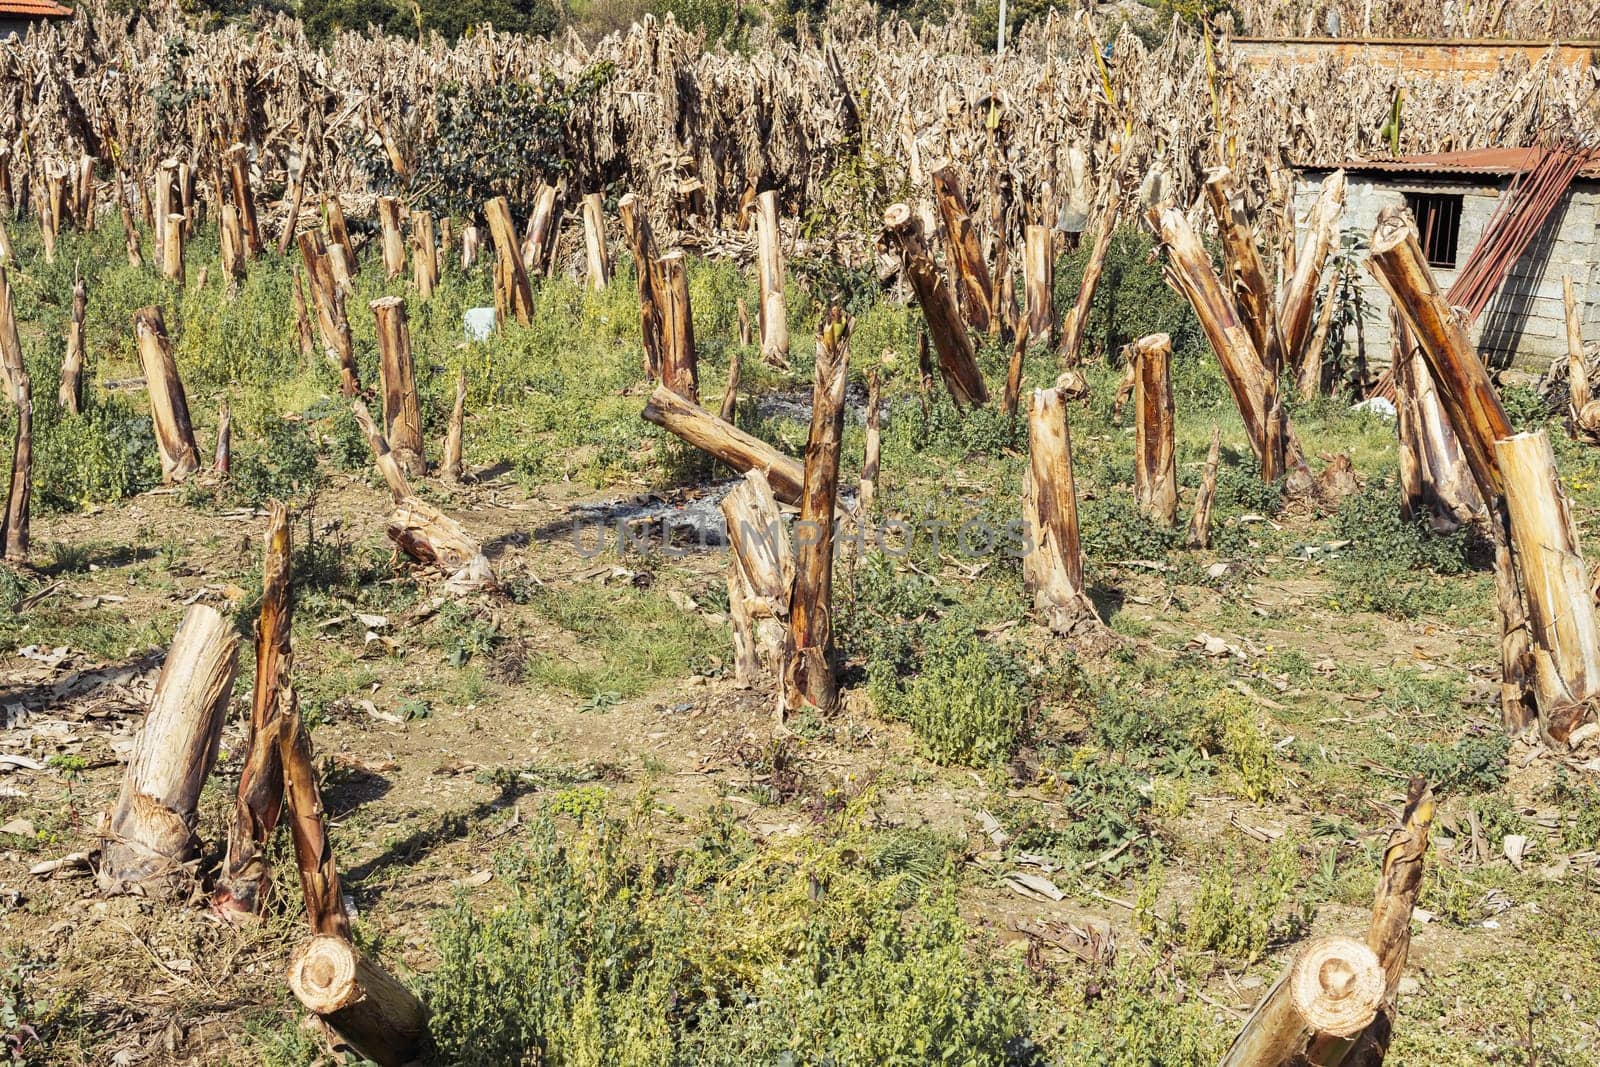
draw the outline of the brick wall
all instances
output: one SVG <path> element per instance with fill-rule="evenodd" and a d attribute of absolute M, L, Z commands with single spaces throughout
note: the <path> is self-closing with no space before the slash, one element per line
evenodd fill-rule
<path fill-rule="evenodd" d="M 1268 66 L 1277 61 L 1293 65 L 1314 63 L 1331 56 L 1345 63 L 1361 61 L 1411 72 L 1447 73 L 1470 82 L 1493 74 L 1502 60 L 1525 58 L 1529 64 L 1539 61 L 1552 47 L 1549 42 L 1489 41 L 1444 42 L 1388 39 L 1351 40 L 1319 39 L 1244 39 L 1232 40 L 1233 52 L 1251 66 Z M 1556 44 L 1556 64 L 1563 66 L 1589 66 L 1600 56 L 1600 41 L 1583 44 Z"/>
<path fill-rule="evenodd" d="M 1512 268 L 1496 296 L 1474 325 L 1472 336 L 1484 358 L 1492 364 L 1542 371 L 1553 358 L 1566 352 L 1562 274 L 1571 275 L 1581 310 L 1586 341 L 1600 341 L 1600 240 L 1600 183 L 1585 182 L 1574 185 L 1520 260 Z M 1370 237 L 1380 210 L 1391 204 L 1404 204 L 1406 192 L 1457 193 L 1463 196 L 1456 266 L 1464 264 L 1493 214 L 1507 180 L 1468 179 L 1452 181 L 1352 174 L 1348 181 L 1344 227 Z M 1389 298 L 1369 272 L 1361 269 L 1362 290 L 1369 309 L 1362 328 L 1367 359 L 1377 366 L 1390 362 Z M 1302 225 L 1313 202 L 1323 173 L 1307 172 L 1296 189 L 1297 218 Z M 1457 274 L 1455 269 L 1433 268 L 1440 288 L 1447 290 Z"/>

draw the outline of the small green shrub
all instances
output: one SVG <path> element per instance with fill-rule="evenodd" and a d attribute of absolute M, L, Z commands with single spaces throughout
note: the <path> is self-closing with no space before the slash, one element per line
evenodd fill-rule
<path fill-rule="evenodd" d="M 1015 660 L 998 648 L 981 640 L 975 631 L 957 622 L 942 625 L 931 634 L 922 652 L 922 669 L 906 680 L 879 664 L 869 667 L 869 691 L 880 714 L 909 723 L 930 758 L 940 763 L 982 764 L 1008 758 L 1015 749 L 1024 724 L 1027 708 L 1025 674 Z"/>
<path fill-rule="evenodd" d="M 259 427 L 260 438 L 254 439 L 241 436 L 241 445 L 231 466 L 231 494 L 236 500 L 258 506 L 268 500 L 303 501 L 315 496 L 326 481 L 326 476 L 319 467 L 317 448 L 301 422 L 269 416 Z"/>
<path fill-rule="evenodd" d="M 1185 918 L 1184 940 L 1191 950 L 1216 952 L 1228 959 L 1249 962 L 1259 958 L 1273 939 L 1292 928 L 1297 919 L 1286 920 L 1282 910 L 1293 896 L 1299 873 L 1296 849 L 1292 843 L 1280 842 L 1271 852 L 1259 877 L 1241 885 L 1239 877 L 1224 862 L 1213 863 L 1203 872 L 1201 886 Z"/>
<path fill-rule="evenodd" d="M 1497 730 L 1482 730 L 1467 734 L 1453 744 L 1426 742 L 1412 746 L 1402 754 L 1401 767 L 1413 774 L 1427 778 L 1437 792 L 1491 792 L 1499 789 L 1505 782 L 1507 774 L 1507 757 L 1510 742 L 1506 734 Z"/>

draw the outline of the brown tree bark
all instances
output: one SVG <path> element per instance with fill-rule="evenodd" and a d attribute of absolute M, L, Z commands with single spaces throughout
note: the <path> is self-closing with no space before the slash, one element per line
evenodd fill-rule
<path fill-rule="evenodd" d="M 1031 224 L 1024 229 L 1024 275 L 1027 333 L 1031 343 L 1050 343 L 1056 328 L 1056 317 L 1053 299 L 1054 277 L 1053 250 L 1049 228 Z"/>
<path fill-rule="evenodd" d="M 425 446 L 405 302 L 401 297 L 390 296 L 373 301 L 369 306 L 375 315 L 385 435 L 401 468 L 410 476 L 421 477 L 426 471 Z"/>
<path fill-rule="evenodd" d="M 1568 359 L 1569 397 L 1568 412 L 1573 437 L 1581 435 L 1592 439 L 1600 436 L 1600 404 L 1593 401 L 1589 372 L 1582 335 L 1580 310 L 1575 295 L 1570 274 L 1562 277 Z"/>
<path fill-rule="evenodd" d="M 60 374 L 60 382 L 58 390 L 58 402 L 63 411 L 71 415 L 81 413 L 83 396 L 82 379 L 85 360 L 85 329 L 87 305 L 87 297 L 85 284 L 75 268 L 71 314 L 68 329 L 65 354 Z"/>
<path fill-rule="evenodd" d="M 611 267 L 605 239 L 603 201 L 600 193 L 589 193 L 584 196 L 582 203 L 582 213 L 588 283 L 591 290 L 602 290 L 610 283 Z"/>
<path fill-rule="evenodd" d="M 933 170 L 930 175 L 937 204 L 944 227 L 949 262 L 955 274 L 967 323 L 978 332 L 998 333 L 999 322 L 991 313 L 994 302 L 993 284 L 959 179 L 950 163 L 946 162 Z"/>
<path fill-rule="evenodd" d="M 1336 268 L 1328 272 L 1328 280 L 1324 290 L 1321 312 L 1318 316 L 1316 326 L 1299 361 L 1297 373 L 1297 392 L 1302 400 L 1310 401 L 1321 394 L 1324 374 L 1324 351 L 1333 320 L 1341 272 Z"/>
<path fill-rule="evenodd" d="M 729 373 L 724 392 L 719 416 L 725 423 L 736 424 L 737 407 L 742 369 L 742 350 L 735 347 L 730 356 Z"/>
<path fill-rule="evenodd" d="M 891 206 L 884 215 L 887 243 L 900 251 L 904 267 L 921 306 L 934 347 L 938 354 L 940 372 L 958 408 L 980 406 L 988 402 L 988 394 L 976 361 L 975 349 L 955 302 L 954 296 L 933 259 L 923 235 L 920 223 L 907 204 L 900 203 Z"/>
<path fill-rule="evenodd" d="M 154 176 L 152 222 L 158 249 L 166 246 L 166 233 L 169 216 L 180 209 L 181 201 L 177 188 L 178 161 L 174 158 L 167 158 L 158 163 Z"/>
<path fill-rule="evenodd" d="M 1024 589 L 1032 596 L 1034 607 L 1053 631 L 1066 635 L 1099 621 L 1085 590 L 1083 554 L 1080 541 L 1065 393 L 1059 388 L 1035 390 L 1029 412 L 1030 464 L 1024 476 L 1023 521 L 1029 547 L 1023 558 Z"/>
<path fill-rule="evenodd" d="M 1260 255 L 1255 233 L 1234 185 L 1231 171 L 1226 167 L 1219 167 L 1207 173 L 1205 186 L 1208 202 L 1216 219 L 1224 250 L 1229 284 L 1239 316 L 1265 366 L 1274 368 L 1283 366 L 1282 348 L 1272 288 Z"/>
<path fill-rule="evenodd" d="M 850 321 L 836 305 L 823 314 L 818 328 L 811 428 L 807 446 L 799 519 L 795 528 L 796 551 L 794 587 L 790 599 L 790 625 L 786 642 L 779 722 L 810 705 L 825 715 L 833 715 L 839 707 L 832 622 L 833 537 L 848 366 Z"/>
<path fill-rule="evenodd" d="M 358 272 L 359 266 L 338 193 L 325 193 L 324 198 L 325 225 L 327 231 L 329 244 L 342 250 L 344 267 L 352 278 Z M 348 279 L 342 279 L 342 284 L 348 284 Z"/>
<path fill-rule="evenodd" d="M 790 504 L 799 504 L 805 475 L 802 464 L 767 444 L 697 406 L 663 384 L 656 387 L 642 413 L 644 420 L 665 429 L 742 473 L 755 469 L 766 474 L 778 499 Z"/>
<path fill-rule="evenodd" d="M 629 192 L 620 199 L 618 206 L 624 238 L 635 261 L 636 281 L 640 305 L 641 339 L 644 355 L 644 369 L 648 381 L 660 380 L 662 373 L 664 341 L 662 284 L 653 235 L 645 210 L 634 194 Z"/>
<path fill-rule="evenodd" d="M 685 258 L 681 251 L 675 251 L 657 260 L 664 299 L 662 310 L 663 332 L 662 383 L 694 404 L 699 403 L 697 359 Z"/>
<path fill-rule="evenodd" d="M 3 214 L 0 214 L 0 266 L 14 265 L 16 261 L 15 249 L 4 221 Z M 141 264 L 133 263 L 134 267 Z M 133 247 L 137 249 L 136 243 Z"/>
<path fill-rule="evenodd" d="M 302 144 L 299 171 L 291 173 L 292 193 L 289 197 L 288 209 L 277 246 L 278 256 L 286 256 L 298 235 L 298 226 L 307 185 L 306 176 L 308 161 Z"/>
<path fill-rule="evenodd" d="M 177 484 L 185 480 L 199 468 L 200 463 L 183 384 L 178 374 L 160 308 L 152 306 L 135 311 L 133 318 L 137 345 L 149 395 L 155 434 L 160 454 L 164 484 Z M 180 229 L 175 223 L 171 229 Z"/>
<path fill-rule="evenodd" d="M 554 272 L 555 246 L 559 231 L 558 208 L 559 189 L 544 183 L 537 193 L 533 210 L 528 222 L 528 228 L 519 254 L 525 270 L 529 275 L 540 274 L 550 275 Z"/>
<path fill-rule="evenodd" d="M 0 541 L 3 545 L 4 557 L 8 562 L 23 563 L 27 561 L 30 541 L 30 521 L 33 401 L 31 379 L 24 367 L 11 370 L 11 397 L 16 410 L 16 424 L 12 467 L 5 514 L 0 523 Z"/>
<path fill-rule="evenodd" d="M 231 473 L 231 410 L 228 400 L 224 397 L 219 404 L 218 424 L 213 466 L 213 471 L 221 480 L 226 481 Z"/>
<path fill-rule="evenodd" d="M 184 249 L 184 216 L 177 214 L 168 215 L 167 225 L 163 229 L 162 254 L 162 277 L 182 287 L 186 281 Z"/>
<path fill-rule="evenodd" d="M 311 740 L 299 712 L 296 691 L 285 675 L 278 686 L 279 756 L 283 770 L 284 805 L 299 871 L 308 922 L 314 934 L 350 939 L 350 924 L 327 830 L 327 822 L 313 761 Z"/>
<path fill-rule="evenodd" d="M 140 268 L 143 264 L 140 235 L 136 226 L 128 199 L 123 170 L 119 166 L 116 170 L 115 187 L 118 207 L 125 237 L 125 251 L 129 265 Z M 6 242 L 3 238 L 3 224 L 0 224 L 0 258 L 10 258 L 6 254 Z"/>
<path fill-rule="evenodd" d="M 1545 430 L 1503 437 L 1496 442 L 1496 459 L 1505 484 L 1505 505 L 1531 632 L 1531 679 L 1538 706 L 1541 732 L 1548 745 L 1563 747 L 1574 728 L 1593 718 L 1600 695 L 1600 622 L 1580 542 Z"/>
<path fill-rule="evenodd" d="M 1314 314 L 1315 294 L 1325 263 L 1338 238 L 1339 223 L 1343 213 L 1346 183 L 1344 171 L 1336 171 L 1323 181 L 1318 198 L 1311 212 L 1306 240 L 1296 255 L 1294 272 L 1283 291 L 1278 315 L 1284 348 L 1283 356 L 1297 370 L 1306 354 Z"/>
<path fill-rule="evenodd" d="M 1009 361 L 1003 396 L 1003 408 L 1008 418 L 1015 418 L 1019 401 L 1025 361 L 1028 347 L 1028 330 L 1015 330 L 1012 352 Z"/>
<path fill-rule="evenodd" d="M 444 459 L 442 467 L 444 478 L 451 483 L 460 483 L 463 473 L 463 443 L 465 408 L 467 396 L 467 385 L 466 368 L 464 364 L 458 368 L 454 405 L 448 425 L 444 451 Z"/>
<path fill-rule="evenodd" d="M 410 216 L 411 232 L 413 248 L 413 284 L 417 292 L 419 301 L 424 302 L 430 300 L 440 277 L 439 259 L 436 245 L 434 216 L 428 211 L 413 211 Z"/>
<path fill-rule="evenodd" d="M 1309 480 L 1286 415 L 1278 401 L 1275 375 L 1268 373 L 1230 299 L 1220 285 L 1207 253 L 1180 210 L 1168 209 L 1160 215 L 1159 230 L 1168 253 L 1166 272 L 1169 283 L 1190 301 L 1218 359 L 1245 426 L 1247 436 L 1261 467 L 1263 482 L 1277 481 L 1292 465 Z"/>
<path fill-rule="evenodd" d="M 255 258 L 263 252 L 265 246 L 261 236 L 253 191 L 250 183 L 248 151 L 244 144 L 233 144 L 224 154 L 231 184 L 234 204 L 237 210 L 244 239 L 244 253 L 249 258 Z"/>
<path fill-rule="evenodd" d="M 1385 975 L 1384 999 L 1375 1017 L 1356 1040 L 1340 1067 L 1381 1067 L 1392 1035 L 1398 989 L 1409 953 L 1413 910 L 1422 887 L 1423 867 L 1434 810 L 1434 798 L 1425 779 L 1415 777 L 1409 782 L 1407 800 L 1400 826 L 1391 832 L 1384 852 L 1367 944 L 1374 952 Z"/>
<path fill-rule="evenodd" d="M 281 693 L 288 683 L 292 660 L 291 635 L 293 607 L 292 578 L 292 531 L 288 509 L 275 500 L 269 504 L 261 606 L 255 627 L 256 665 L 244 760 L 224 859 L 213 898 L 214 908 L 223 913 L 259 913 L 272 879 L 266 853 L 283 809 L 284 779 L 280 742 L 283 723 L 279 716 Z"/>
<path fill-rule="evenodd" d="M 246 275 L 246 258 L 244 250 L 244 239 L 237 210 L 232 204 L 222 204 L 218 227 L 220 261 L 230 290 Z"/>
<path fill-rule="evenodd" d="M 304 281 L 302 275 L 298 270 L 293 270 L 293 304 L 298 344 L 302 355 L 312 357 L 315 353 L 315 338 L 306 302 Z"/>
<path fill-rule="evenodd" d="M 758 307 L 758 319 L 762 359 L 775 366 L 787 368 L 790 343 L 787 319 L 784 270 L 776 191 L 769 190 L 756 197 L 755 221 L 757 241 L 757 265 L 760 299 Z"/>
<path fill-rule="evenodd" d="M 1200 549 L 1209 549 L 1211 543 L 1210 528 L 1211 512 L 1217 489 L 1217 480 L 1221 439 L 1220 428 L 1214 426 L 1212 438 L 1187 533 L 1186 547 Z"/>
<path fill-rule="evenodd" d="M 384 1067 L 401 1067 L 423 1060 L 429 1041 L 426 1009 L 410 990 L 342 936 L 319 935 L 297 948 L 288 970 L 288 985 L 300 1003 L 334 1030 L 364 1059 Z"/>
<path fill-rule="evenodd" d="M 1172 342 L 1167 334 L 1154 334 L 1141 339 L 1133 345 L 1136 372 L 1134 489 L 1137 506 L 1146 517 L 1164 526 L 1171 526 L 1176 522 L 1177 492 L 1174 434 L 1175 416 L 1169 371 Z"/>
<path fill-rule="evenodd" d="M 1114 179 L 1110 185 L 1107 202 L 1103 210 L 1095 238 L 1074 305 L 1068 312 L 1062 323 L 1060 350 L 1065 367 L 1076 367 L 1081 358 L 1081 348 L 1093 299 L 1103 272 L 1105 259 L 1114 233 L 1120 204 L 1120 188 Z"/>
<path fill-rule="evenodd" d="M 1401 207 L 1381 211 L 1366 264 L 1391 298 L 1420 347 L 1451 424 L 1464 448 L 1468 463 L 1486 499 L 1492 499 L 1501 492 L 1500 475 L 1494 459 L 1494 442 L 1514 432 L 1487 372 L 1471 344 L 1463 325 L 1454 317 L 1423 256 L 1410 212 Z"/>
<path fill-rule="evenodd" d="M 1297 958 L 1259 1002 L 1218 1067 L 1336 1067 L 1341 1064 L 1355 1037 L 1373 1021 L 1384 996 L 1384 972 L 1374 952 L 1360 941 L 1338 936 L 1319 938 L 1308 943 Z"/>
<path fill-rule="evenodd" d="M 530 326 L 533 312 L 533 293 L 518 247 L 509 205 L 505 197 L 497 197 L 484 204 L 484 212 L 499 261 L 504 285 L 504 297 L 508 311 L 516 316 L 521 325 Z"/>
<path fill-rule="evenodd" d="M 109 891 L 133 887 L 147 893 L 184 890 L 192 879 L 189 863 L 199 855 L 194 830 L 201 790 L 214 765 L 237 664 L 238 637 L 230 621 L 208 605 L 195 604 L 188 609 L 170 647 L 123 780 L 119 797 L 102 822 L 99 885 Z"/>
<path fill-rule="evenodd" d="M 1412 521 L 1428 521 L 1436 532 L 1449 533 L 1475 520 L 1485 513 L 1485 504 L 1444 409 L 1426 363 L 1402 321 L 1394 315 L 1392 331 L 1395 340 L 1391 374 L 1395 383 L 1403 516 Z"/>
<path fill-rule="evenodd" d="M 401 205 L 398 198 L 391 196 L 379 196 L 376 201 L 381 233 L 381 247 L 386 279 L 392 281 L 404 272 L 406 265 L 406 244 L 402 229 Z"/>
<path fill-rule="evenodd" d="M 744 481 L 723 499 L 721 506 L 726 521 L 730 551 L 728 578 L 731 617 L 734 628 L 736 676 L 741 685 L 751 686 L 762 678 L 781 680 L 795 567 L 790 541 L 781 519 L 775 495 L 764 471 L 754 467 L 745 473 Z"/>
<path fill-rule="evenodd" d="M 327 358 L 340 371 L 342 396 L 354 397 L 359 391 L 353 340 L 345 310 L 344 290 L 335 278 L 330 251 L 322 235 L 315 230 L 300 234 L 299 244 Z"/>
<path fill-rule="evenodd" d="M 860 514 L 864 516 L 870 513 L 875 498 L 880 466 L 881 442 L 881 408 L 879 372 L 875 369 L 868 373 L 868 388 L 864 458 L 859 488 L 858 505 Z"/>

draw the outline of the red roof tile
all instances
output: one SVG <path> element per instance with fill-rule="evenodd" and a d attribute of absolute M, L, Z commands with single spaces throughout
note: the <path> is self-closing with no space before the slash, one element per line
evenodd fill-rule
<path fill-rule="evenodd" d="M 51 0 L 0 0 L 0 17 L 23 18 L 33 19 L 38 18 L 61 18 L 70 17 L 73 13 L 71 9 Z"/>
<path fill-rule="evenodd" d="M 1536 166 L 1543 150 L 1538 147 L 1512 147 L 1467 150 L 1453 152 L 1351 161 L 1338 165 L 1344 169 L 1354 172 L 1425 175 L 1508 176 Z M 1594 154 L 1579 172 L 1579 176 L 1586 179 L 1600 179 L 1600 154 Z M 1320 165 L 1311 169 L 1331 169 Z"/>

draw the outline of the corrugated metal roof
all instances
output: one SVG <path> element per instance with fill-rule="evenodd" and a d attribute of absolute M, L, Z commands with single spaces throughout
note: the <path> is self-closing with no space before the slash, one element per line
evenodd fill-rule
<path fill-rule="evenodd" d="M 72 9 L 50 0 L 0 0 L 0 17 L 27 18 L 61 18 L 70 17 L 73 13 Z"/>
<path fill-rule="evenodd" d="M 1308 165 L 1309 169 L 1330 169 L 1341 168 L 1351 172 L 1382 173 L 1402 175 L 1483 176 L 1506 177 L 1537 166 L 1544 152 L 1543 147 L 1529 147 L 1479 149 L 1453 152 L 1351 161 L 1331 166 L 1323 164 Z M 1600 179 L 1600 154 L 1594 154 L 1577 175 L 1584 179 Z"/>

